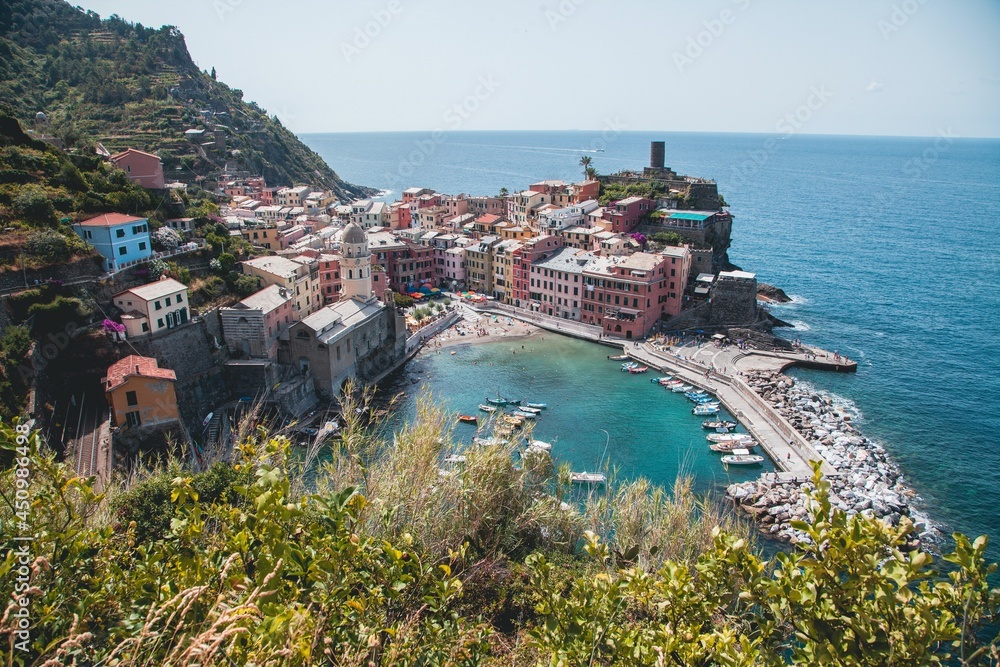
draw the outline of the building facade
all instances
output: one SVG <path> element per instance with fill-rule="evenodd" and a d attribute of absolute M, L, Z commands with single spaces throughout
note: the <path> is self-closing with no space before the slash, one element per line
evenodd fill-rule
<path fill-rule="evenodd" d="M 104 269 L 113 272 L 135 263 L 148 260 L 152 254 L 150 234 L 147 219 L 115 213 L 107 213 L 74 224 L 73 229 L 81 238 L 96 249 L 105 258 Z"/>

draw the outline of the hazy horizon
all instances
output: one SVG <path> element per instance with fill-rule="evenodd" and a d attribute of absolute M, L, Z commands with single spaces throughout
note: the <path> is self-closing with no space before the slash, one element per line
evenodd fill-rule
<path fill-rule="evenodd" d="M 194 61 L 204 70 L 216 69 L 218 77 L 300 134 L 379 132 L 604 130 L 786 134 L 928 137 L 944 132 L 967 138 L 1000 138 L 1000 3 L 990 0 L 961 0 L 947 4 L 930 0 L 849 0 L 836 4 L 797 3 L 792 0 L 626 1 L 613 5 L 592 0 L 512 0 L 504 4 L 456 4 L 447 0 L 371 0 L 348 4 L 288 0 L 279 6 L 259 0 L 176 0 L 168 4 L 149 0 L 82 0 L 83 8 L 150 26 L 175 25 L 183 32 Z"/>

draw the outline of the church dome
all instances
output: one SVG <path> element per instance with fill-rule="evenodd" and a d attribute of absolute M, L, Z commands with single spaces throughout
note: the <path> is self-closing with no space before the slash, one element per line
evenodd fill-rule
<path fill-rule="evenodd" d="M 366 234 L 363 228 L 359 225 L 353 222 L 352 222 L 345 226 L 342 237 L 342 242 L 345 244 L 367 244 Z"/>

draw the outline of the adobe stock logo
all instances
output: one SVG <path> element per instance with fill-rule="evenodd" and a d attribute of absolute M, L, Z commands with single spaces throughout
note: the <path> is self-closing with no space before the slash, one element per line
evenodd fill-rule
<path fill-rule="evenodd" d="M 377 38 L 393 21 L 404 9 L 398 0 L 390 0 L 384 8 L 371 13 L 372 18 L 363 25 L 355 27 L 353 40 L 349 42 L 341 42 L 340 47 L 343 56 L 349 64 L 354 57 L 359 55 L 372 44 L 373 40 Z"/>

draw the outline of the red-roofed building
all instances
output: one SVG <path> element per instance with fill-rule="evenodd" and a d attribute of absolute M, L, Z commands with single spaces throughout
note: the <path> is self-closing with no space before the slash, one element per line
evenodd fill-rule
<path fill-rule="evenodd" d="M 102 381 L 111 411 L 112 425 L 121 428 L 136 428 L 142 426 L 160 426 L 180 421 L 175 392 L 176 375 L 173 370 L 159 368 L 155 359 L 135 355 L 131 355 L 120 360 L 108 368 L 107 375 Z"/>
<path fill-rule="evenodd" d="M 117 167 L 125 172 L 130 180 L 145 188 L 154 189 L 163 189 L 165 183 L 161 160 L 158 156 L 131 148 L 123 152 L 110 157 L 110 161 Z"/>
<path fill-rule="evenodd" d="M 151 242 L 147 219 L 116 213 L 106 213 L 73 224 L 73 229 L 82 239 L 97 250 L 106 259 L 105 269 L 113 272 L 142 261 L 148 260 L 151 256 Z"/>

